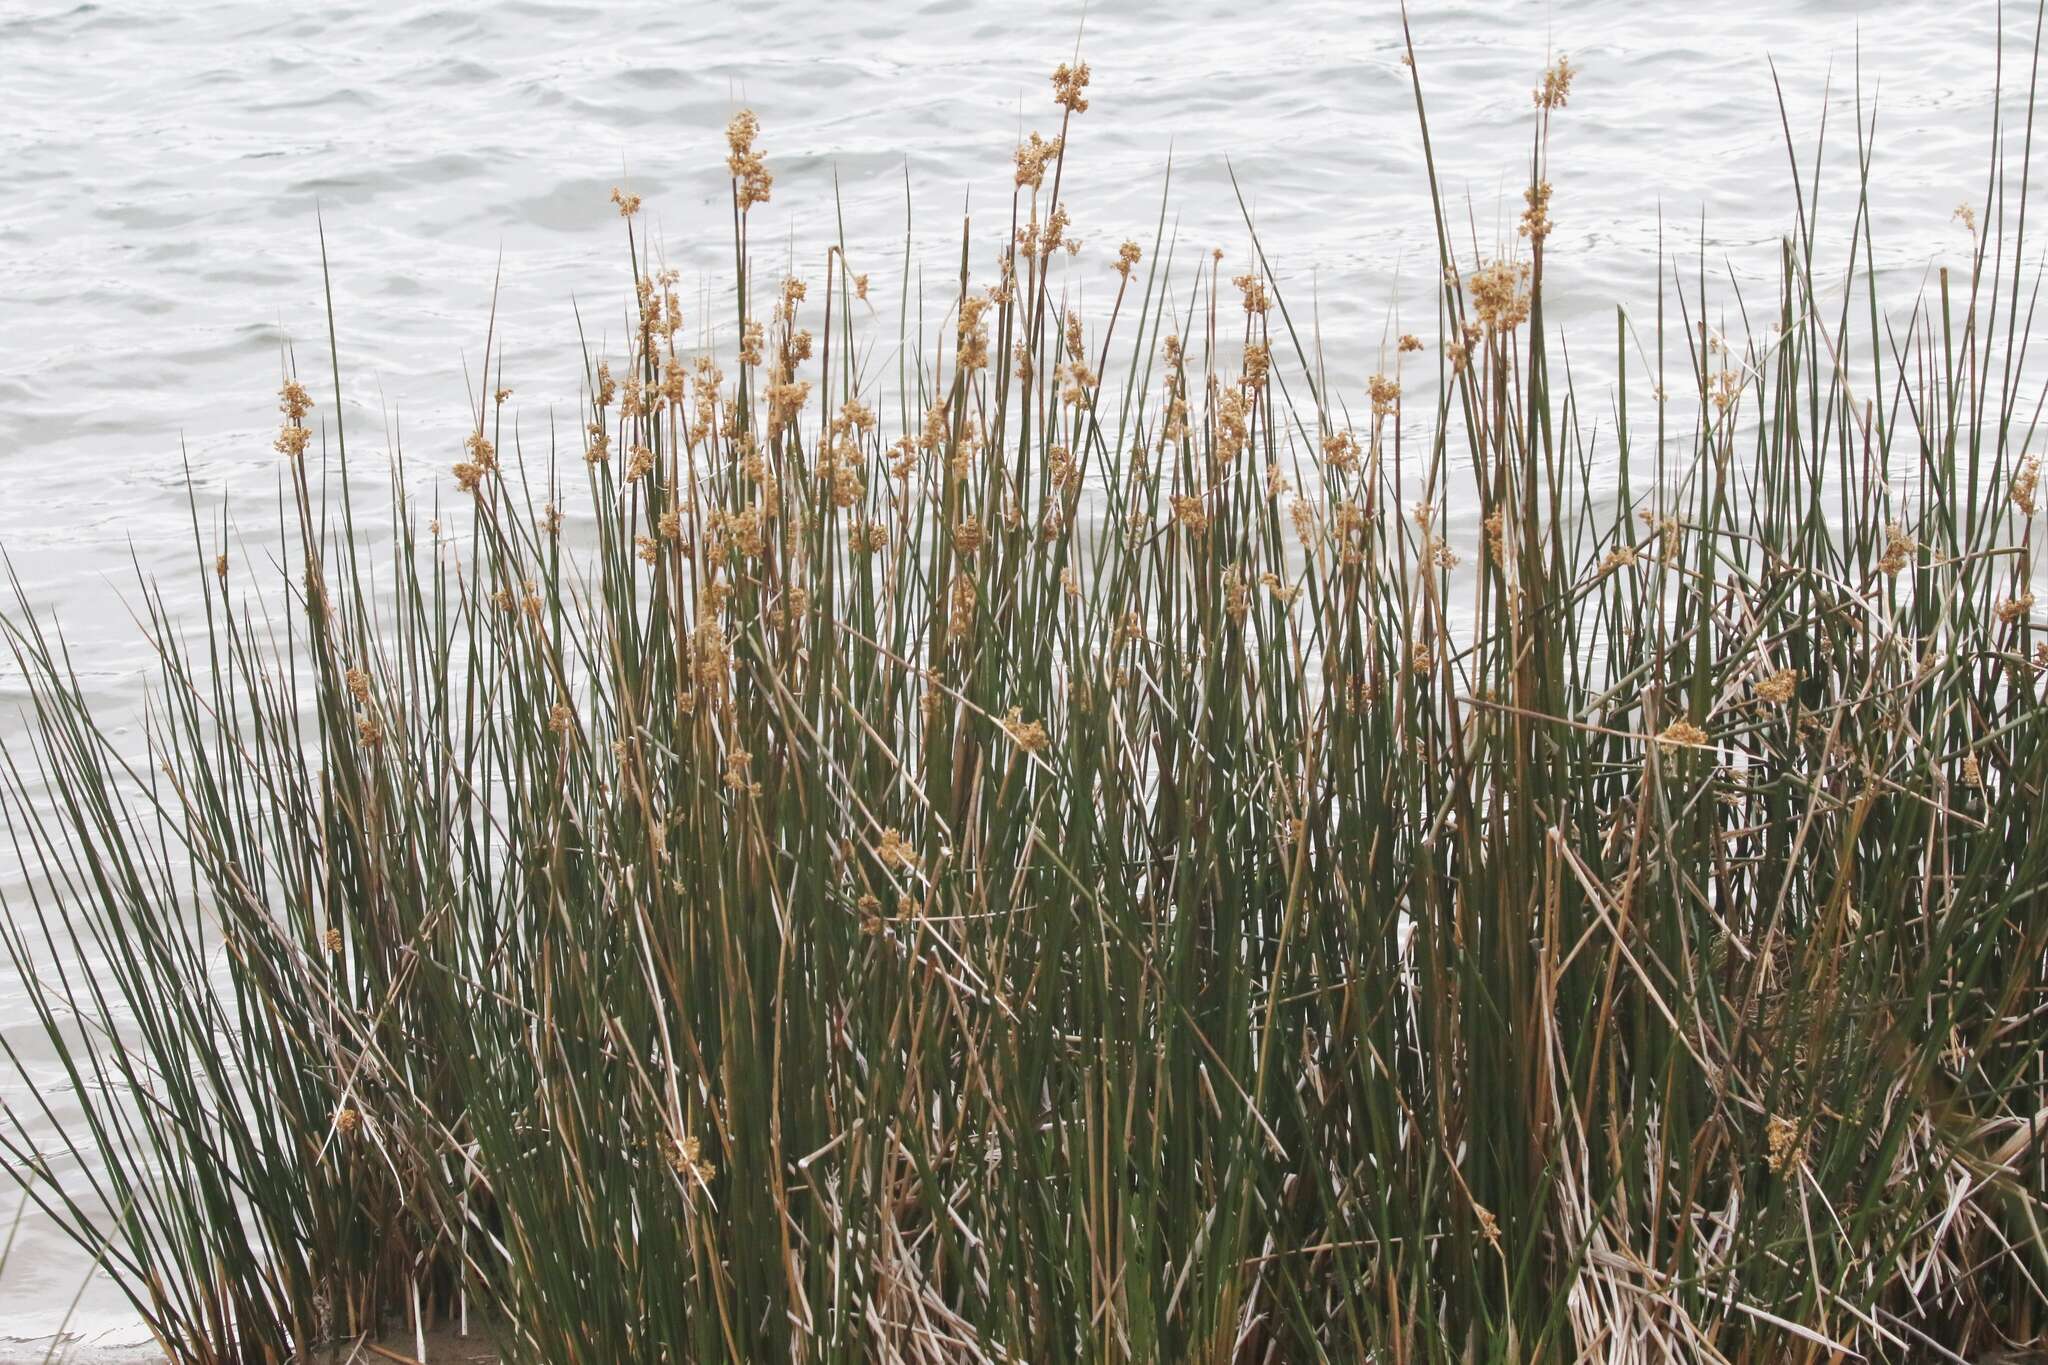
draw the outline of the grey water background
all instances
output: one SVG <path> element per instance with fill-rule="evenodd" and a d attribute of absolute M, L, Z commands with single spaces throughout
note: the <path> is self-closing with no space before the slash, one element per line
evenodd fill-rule
<path fill-rule="evenodd" d="M 582 371 L 576 310 L 595 345 L 620 336 L 629 283 L 613 185 L 641 194 L 656 255 L 682 272 L 690 336 L 730 331 L 730 208 L 722 129 L 736 107 L 755 108 L 776 187 L 751 228 L 764 275 L 788 267 L 815 280 L 838 223 L 876 307 L 856 320 L 887 358 L 906 269 L 937 315 L 957 273 L 962 210 L 976 213 L 974 271 L 992 277 L 1017 140 L 1057 126 L 1047 73 L 1079 50 L 1092 65 L 1091 108 L 1073 127 L 1066 190 L 1083 256 L 1062 266 L 1084 307 L 1107 302 L 1116 243 L 1152 240 L 1171 163 L 1168 223 L 1181 262 L 1220 247 L 1230 274 L 1250 260 L 1233 174 L 1296 319 L 1312 311 L 1332 386 L 1353 405 L 1401 330 L 1434 340 L 1435 241 L 1398 8 L 1391 3 L 1102 0 L 1017 7 L 970 0 L 670 6 L 518 0 L 476 6 L 409 0 L 301 5 L 264 0 L 121 0 L 47 8 L 0 0 L 0 541 L 31 605 L 60 619 L 94 701 L 132 737 L 151 662 L 132 614 L 136 570 L 159 578 L 172 610 L 198 606 L 186 469 L 208 525 L 225 511 L 248 537 L 228 547 L 258 572 L 279 480 L 275 396 L 286 346 L 333 422 L 318 227 L 325 228 L 352 460 L 380 474 L 400 436 L 415 493 L 448 493 L 496 283 L 497 334 L 522 438 L 545 450 L 551 410 L 571 442 Z M 1415 2 L 1410 13 L 1440 177 L 1462 241 L 1488 254 L 1513 239 L 1534 125 L 1530 91 L 1555 52 L 1583 71 L 1553 129 L 1546 310 L 1568 338 L 1591 420 L 1604 420 L 1620 304 L 1647 347 L 1660 283 L 1708 275 L 1711 324 L 1743 333 L 1733 281 L 1754 318 L 1774 310 L 1778 244 L 1796 212 L 1774 72 L 1804 173 L 1827 121 L 1816 237 L 1827 272 L 1844 268 L 1856 197 L 1856 117 L 1874 114 L 1873 259 L 1888 308 L 1902 315 L 1940 265 L 1966 272 L 1972 240 L 1953 210 L 1984 195 L 2002 24 L 2008 136 L 2023 130 L 2034 13 L 1982 3 L 1731 0 L 1718 6 L 1624 0 Z M 0 1278 L 0 1341 L 47 1336 L 85 1285 L 73 1326 L 93 1351 L 144 1341 L 120 1296 L 33 1211 Z M 0 1027 L 32 1074 L 0 1073 L 0 1095 L 20 1109 L 37 1088 L 63 1113 L 62 1083 L 17 981 L 0 970 Z M 20 676 L 0 662 L 0 740 L 20 742 Z M 17 899 L 27 873 L 0 863 L 0 890 Z"/>

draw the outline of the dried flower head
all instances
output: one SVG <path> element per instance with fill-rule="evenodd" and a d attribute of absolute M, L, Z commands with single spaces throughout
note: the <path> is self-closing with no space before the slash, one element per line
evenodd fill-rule
<path fill-rule="evenodd" d="M 990 302 L 985 294 L 967 293 L 959 299 L 957 326 L 957 357 L 959 366 L 964 370 L 973 371 L 986 368 L 989 360 L 989 337 L 985 316 Z"/>
<path fill-rule="evenodd" d="M 1703 730 L 1686 719 L 1676 720 L 1657 736 L 1658 744 L 1668 752 L 1683 748 L 1703 747 L 1709 743 L 1711 737 Z"/>
<path fill-rule="evenodd" d="M 749 769 L 751 755 L 747 750 L 733 749 L 726 754 L 722 781 L 725 787 L 739 794 L 759 796 L 763 790 L 759 781 L 750 780 Z"/>
<path fill-rule="evenodd" d="M 1091 70 L 1085 62 L 1073 67 L 1063 63 L 1054 72 L 1051 79 L 1055 92 L 1055 102 L 1065 107 L 1072 113 L 1086 112 L 1089 103 L 1083 92 L 1089 83 Z"/>
<path fill-rule="evenodd" d="M 280 390 L 280 408 L 290 425 L 298 425 L 315 404 L 306 391 L 296 380 L 288 379 Z"/>
<path fill-rule="evenodd" d="M 1015 167 L 1015 183 L 1019 188 L 1041 189 L 1047 167 L 1059 158 L 1063 149 L 1063 139 L 1056 137 L 1048 141 L 1033 131 L 1025 143 L 1019 145 L 1014 153 Z"/>
<path fill-rule="evenodd" d="M 1377 419 L 1393 415 L 1396 411 L 1401 390 L 1398 382 L 1382 374 L 1375 374 L 1368 380 L 1368 391 L 1373 415 Z"/>
<path fill-rule="evenodd" d="M 671 1140 L 668 1156 L 669 1167 L 687 1183 L 693 1181 L 699 1184 L 707 1184 L 717 1173 L 717 1167 L 703 1156 L 700 1140 L 695 1135 L 687 1135 L 678 1142 Z"/>
<path fill-rule="evenodd" d="M 1474 1201 L 1472 1207 L 1478 1229 L 1481 1235 L 1494 1250 L 1498 1251 L 1501 1245 L 1502 1233 L 1497 1219 L 1491 1211 Z"/>
<path fill-rule="evenodd" d="M 773 180 L 762 155 L 753 146 L 759 131 L 759 120 L 751 110 L 743 109 L 734 115 L 726 128 L 729 151 L 727 163 L 734 185 L 735 202 L 743 214 L 753 206 L 769 201 Z"/>
<path fill-rule="evenodd" d="M 2010 498 L 2014 505 L 2025 517 L 2032 518 L 2037 512 L 2037 490 L 2040 471 L 2040 462 L 2038 458 L 2028 457 L 2021 464 L 2012 481 L 2009 491 Z"/>
<path fill-rule="evenodd" d="M 1537 182 L 1523 192 L 1527 206 L 1522 216 L 1519 231 L 1533 242 L 1540 242 L 1549 235 L 1552 225 L 1549 215 L 1549 206 L 1552 195 L 1552 187 L 1546 179 Z"/>
<path fill-rule="evenodd" d="M 957 641 L 965 638 L 972 630 L 978 597 L 977 588 L 971 576 L 963 572 L 955 575 L 949 591 L 948 632 L 950 639 Z"/>
<path fill-rule="evenodd" d="M 1233 278 L 1232 283 L 1240 290 L 1246 314 L 1264 315 L 1270 308 L 1270 299 L 1264 280 L 1256 274 L 1248 272 Z"/>
<path fill-rule="evenodd" d="M 1361 451 L 1357 440 L 1353 434 L 1347 431 L 1336 431 L 1325 437 L 1322 446 L 1325 463 L 1332 469 L 1340 473 L 1351 473 L 1358 467 Z"/>
<path fill-rule="evenodd" d="M 1252 402 L 1243 388 L 1233 387 L 1222 396 L 1215 409 L 1212 459 L 1219 467 L 1235 461 L 1247 446 Z"/>
<path fill-rule="evenodd" d="M 1042 722 L 1022 720 L 1021 708 L 1012 706 L 1001 722 L 1003 729 L 1013 743 L 1028 753 L 1036 753 L 1046 748 L 1049 742 L 1048 734 Z"/>
<path fill-rule="evenodd" d="M 1127 280 L 1133 268 L 1141 260 L 1141 251 L 1136 241 L 1126 240 L 1119 248 L 1118 259 L 1116 267 L 1120 275 Z"/>
<path fill-rule="evenodd" d="M 323 937 L 323 943 L 326 951 L 332 955 L 339 955 L 344 949 L 344 937 L 340 929 L 336 927 L 328 927 Z"/>
<path fill-rule="evenodd" d="M 640 196 L 623 192 L 620 188 L 615 186 L 611 191 L 610 200 L 618 209 L 620 216 L 629 218 L 637 214 L 642 203 Z"/>
<path fill-rule="evenodd" d="M 1911 563 L 1918 547 L 1916 542 L 1900 523 L 1895 521 L 1888 524 L 1886 549 L 1877 566 L 1882 573 L 1895 576 Z"/>
<path fill-rule="evenodd" d="M 1767 1143 L 1766 1163 L 1772 1174 L 1780 1174 L 1800 1161 L 1798 1125 L 1794 1120 L 1774 1114 L 1768 1121 L 1766 1133 Z"/>
<path fill-rule="evenodd" d="M 1539 108 L 1550 110 L 1565 107 L 1567 103 L 1571 84 L 1578 71 L 1563 53 L 1546 68 L 1541 86 L 1533 92 L 1534 103 Z"/>
<path fill-rule="evenodd" d="M 904 839 L 899 830 L 891 826 L 882 831 L 876 850 L 876 856 L 883 866 L 894 869 L 915 869 L 920 863 L 919 855 Z"/>
<path fill-rule="evenodd" d="M 1796 670 L 1786 667 L 1757 682 L 1752 689 L 1760 700 L 1775 705 L 1785 705 L 1795 696 L 1799 675 Z"/>
<path fill-rule="evenodd" d="M 1531 298 L 1523 287 L 1529 276 L 1529 266 L 1502 260 L 1483 267 L 1469 277 L 1468 288 L 1474 311 L 1481 323 L 1495 332 L 1510 332 L 1528 318 Z"/>

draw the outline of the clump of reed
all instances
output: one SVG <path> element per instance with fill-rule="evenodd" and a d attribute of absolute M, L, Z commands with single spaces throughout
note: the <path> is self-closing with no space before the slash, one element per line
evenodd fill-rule
<path fill-rule="evenodd" d="M 1544 319 L 1548 138 L 1572 91 L 1562 58 L 1537 88 L 1526 214 L 1494 257 L 1459 247 L 1440 208 L 1436 334 L 1401 338 L 1351 414 L 1265 268 L 1177 261 L 1164 234 L 1115 252 L 1114 304 L 1092 327 L 1065 303 L 1063 175 L 1088 106 L 1085 65 L 1054 76 L 1056 128 L 1018 149 L 1006 253 L 984 280 L 966 244 L 946 326 L 886 375 L 862 341 L 868 283 L 835 242 L 805 278 L 760 275 L 748 225 L 774 186 L 751 114 L 729 129 L 736 279 L 727 345 L 694 347 L 627 192 L 619 191 L 635 287 L 627 345 L 591 360 L 575 439 L 528 450 L 496 372 L 480 375 L 450 507 L 424 527 L 395 474 L 392 544 L 356 533 L 339 405 L 288 372 L 281 393 L 289 571 L 248 592 L 194 515 L 206 596 L 197 632 L 143 590 L 161 670 L 143 767 L 104 732 L 53 628 L 25 609 L 6 624 L 31 700 L 0 799 L 32 888 L 5 916 L 5 942 L 73 1084 L 69 1110 L 8 1114 L 15 1175 L 124 1285 L 179 1362 L 278 1361 L 323 1340 L 474 1315 L 516 1360 L 1619 1360 L 1950 1359 L 2039 1338 L 2044 1315 L 2043 680 L 2028 588 L 2039 482 L 2021 376 L 2031 307 L 2017 209 L 1993 166 L 1968 274 L 1891 316 L 1855 264 L 1872 246 L 1862 195 L 1835 288 L 1804 195 L 1771 312 L 1744 341 L 1708 329 L 1703 292 L 1658 302 L 1649 412 L 1630 320 L 1617 313 L 1612 432 L 1600 449 Z"/>

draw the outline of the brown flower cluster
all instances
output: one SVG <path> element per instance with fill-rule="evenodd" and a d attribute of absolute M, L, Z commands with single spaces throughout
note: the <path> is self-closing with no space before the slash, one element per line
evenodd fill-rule
<path fill-rule="evenodd" d="M 280 392 L 280 407 L 286 418 L 275 444 L 277 452 L 296 459 L 303 455 L 310 437 L 310 429 L 303 424 L 303 419 L 314 404 L 303 387 L 295 380 L 287 380 Z"/>
<path fill-rule="evenodd" d="M 1062 62 L 1056 69 L 1051 78 L 1055 93 L 1055 102 L 1067 108 L 1072 113 L 1086 112 L 1088 101 L 1083 93 L 1090 81 L 1090 68 L 1085 62 L 1072 67 Z"/>
<path fill-rule="evenodd" d="M 762 155 L 753 145 L 760 128 L 758 117 L 750 110 L 744 109 L 733 116 L 726 129 L 729 148 L 728 167 L 734 181 L 736 202 L 742 213 L 770 199 L 773 180 Z"/>
<path fill-rule="evenodd" d="M 1037 753 L 1049 745 L 1049 735 L 1041 721 L 1025 721 L 1022 717 L 1021 708 L 1012 706 L 1001 722 L 1006 735 L 1021 749 L 1028 753 Z"/>
<path fill-rule="evenodd" d="M 1041 188 L 1047 167 L 1058 159 L 1063 149 L 1063 139 L 1056 137 L 1048 141 L 1033 131 L 1025 143 L 1019 145 L 1015 152 L 1015 185 L 1036 190 Z"/>
<path fill-rule="evenodd" d="M 1542 85 L 1533 92 L 1534 103 L 1539 108 L 1548 110 L 1566 107 L 1572 82 L 1578 72 L 1565 55 L 1560 54 L 1556 61 L 1546 68 Z"/>

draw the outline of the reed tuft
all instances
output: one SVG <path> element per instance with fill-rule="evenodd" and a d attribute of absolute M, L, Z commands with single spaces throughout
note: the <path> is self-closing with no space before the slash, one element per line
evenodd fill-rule
<path fill-rule="evenodd" d="M 95 711 L 57 633 L 22 603 L 3 625 L 29 700 L 0 776 L 0 810 L 29 875 L 0 932 L 70 1092 L 0 1121 L 14 1178 L 122 1284 L 177 1362 L 283 1362 L 324 1341 L 475 1316 L 517 1361 L 1585 1360 L 1963 1359 L 2039 1338 L 2048 1321 L 2041 1131 L 2048 1124 L 2044 672 L 2029 586 L 2037 503 L 2017 167 L 1991 166 L 1967 270 L 1889 314 L 1854 264 L 1872 255 L 1865 182 L 1841 277 L 1806 211 L 1782 243 L 1777 301 L 1749 340 L 1709 333 L 1705 285 L 1659 298 L 1654 328 L 1617 314 L 1609 430 L 1587 419 L 1543 307 L 1554 210 L 1547 149 L 1591 103 L 1560 56 L 1535 88 L 1525 212 L 1495 250 L 1460 245 L 1438 200 L 1435 336 L 1401 333 L 1374 374 L 1327 378 L 1272 274 L 1152 239 L 1081 256 L 1063 184 L 1091 74 L 1077 62 L 1052 76 L 1056 130 L 1017 147 L 1005 251 L 988 279 L 961 265 L 945 326 L 897 336 L 903 370 L 885 375 L 846 245 L 758 279 L 748 220 L 774 188 L 751 111 L 726 128 L 736 272 L 729 308 L 690 346 L 673 274 L 653 267 L 638 196 L 614 189 L 630 272 L 624 341 L 589 360 L 583 406 L 544 461 L 488 364 L 429 534 L 395 474 L 389 547 L 357 532 L 340 398 L 283 375 L 284 574 L 241 573 L 193 518 L 200 630 L 141 596 L 161 670 L 140 762 Z M 1091 322 L 1078 308 L 1084 273 L 1114 301 Z"/>

